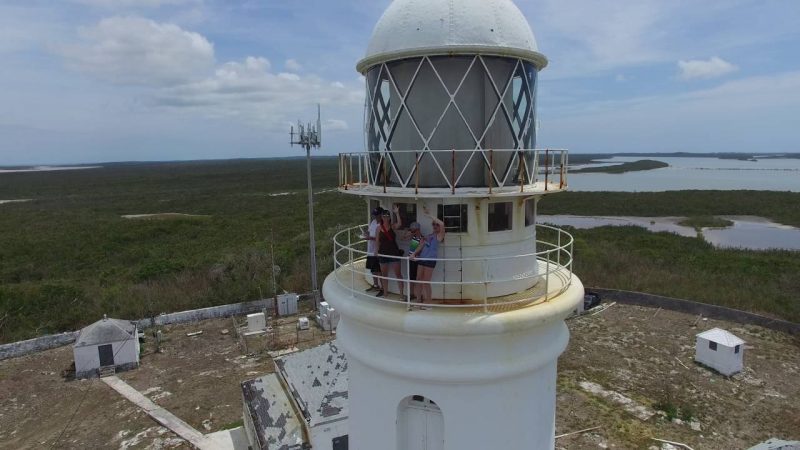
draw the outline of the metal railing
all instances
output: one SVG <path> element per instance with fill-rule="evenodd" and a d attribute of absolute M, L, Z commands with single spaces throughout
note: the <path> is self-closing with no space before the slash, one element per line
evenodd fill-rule
<path fill-rule="evenodd" d="M 483 274 L 467 280 L 424 281 L 376 275 L 371 276 L 384 280 L 388 287 L 393 283 L 404 286 L 404 295 L 388 294 L 380 297 L 364 290 L 369 286 L 366 277 L 368 272 L 365 266 L 367 241 L 362 237 L 364 225 L 343 230 L 334 236 L 333 264 L 336 282 L 353 296 L 365 296 L 376 301 L 403 304 L 410 309 L 417 307 L 446 308 L 481 308 L 485 311 L 521 307 L 542 301 L 547 301 L 565 291 L 572 283 L 572 263 L 573 237 L 566 231 L 547 225 L 536 225 L 537 233 L 536 247 L 538 252 L 503 256 L 457 258 L 436 258 L 435 262 L 444 264 L 457 263 L 462 268 L 468 266 L 480 268 L 471 272 Z M 427 284 L 445 294 L 448 287 L 457 287 L 461 295 L 446 294 L 439 297 L 434 296 L 433 302 L 424 304 L 411 298 L 413 284 Z M 490 266 L 497 261 L 514 261 L 528 269 L 509 277 L 498 279 L 490 275 Z M 412 260 L 406 256 L 391 256 L 402 264 L 407 275 Z M 493 297 L 489 295 L 491 290 L 498 291 L 504 288 L 515 289 L 513 293 Z M 416 262 L 427 260 L 423 258 L 415 258 Z M 463 295 L 468 291 L 475 295 Z"/>
<path fill-rule="evenodd" d="M 415 193 L 430 187 L 430 182 L 420 182 L 420 164 L 432 167 L 425 173 L 435 178 L 435 185 L 448 188 L 452 196 L 467 191 L 491 194 L 495 192 L 524 192 L 536 189 L 547 191 L 567 188 L 568 152 L 562 149 L 476 149 L 454 150 L 398 150 L 370 152 L 339 153 L 339 188 L 350 191 L 382 189 L 385 194 L 391 188 L 414 188 Z M 466 181 L 475 174 L 466 175 L 471 166 L 474 171 L 474 164 L 483 165 L 483 179 L 488 181 L 477 187 Z M 405 159 L 402 163 L 396 160 Z"/>

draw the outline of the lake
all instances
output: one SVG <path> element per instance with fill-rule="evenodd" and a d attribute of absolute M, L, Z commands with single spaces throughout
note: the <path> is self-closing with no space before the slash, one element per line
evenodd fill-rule
<path fill-rule="evenodd" d="M 702 235 L 705 240 L 718 248 L 739 248 L 753 250 L 782 249 L 800 251 L 800 229 L 772 222 L 764 218 L 752 216 L 720 216 L 733 222 L 732 226 L 724 228 L 702 228 Z M 604 226 L 638 226 L 653 232 L 669 232 L 688 237 L 697 237 L 698 233 L 694 228 L 677 224 L 684 218 L 678 217 L 626 217 L 604 216 L 548 215 L 541 215 L 537 217 L 537 222 L 560 226 L 569 226 L 580 229 L 594 228 Z"/>
<path fill-rule="evenodd" d="M 745 161 L 711 158 L 646 156 L 648 157 L 616 157 L 603 160 L 597 164 L 576 166 L 575 168 L 605 166 L 648 159 L 666 162 L 670 167 L 646 171 L 630 172 L 619 174 L 591 173 L 570 173 L 568 179 L 570 191 L 622 191 L 629 192 L 687 190 L 767 190 L 800 192 L 800 159 L 760 159 L 756 161 Z"/>

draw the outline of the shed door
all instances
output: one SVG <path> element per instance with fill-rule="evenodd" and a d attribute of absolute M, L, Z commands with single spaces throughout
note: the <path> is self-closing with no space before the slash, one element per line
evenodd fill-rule
<path fill-rule="evenodd" d="M 444 425 L 443 416 L 441 411 L 435 403 L 427 399 L 423 399 L 419 400 L 415 398 L 407 403 L 403 412 L 405 416 L 405 430 L 397 430 L 405 435 L 401 442 L 404 442 L 406 450 L 442 450 L 444 447 L 444 435 L 443 431 Z"/>
<path fill-rule="evenodd" d="M 348 450 L 348 446 L 349 436 L 346 435 L 333 438 L 332 443 L 332 450 Z"/>
<path fill-rule="evenodd" d="M 115 365 L 114 362 L 114 358 L 113 349 L 111 343 L 106 345 L 102 345 L 98 346 L 98 349 L 100 364 L 101 367 L 107 366 L 111 366 Z"/>

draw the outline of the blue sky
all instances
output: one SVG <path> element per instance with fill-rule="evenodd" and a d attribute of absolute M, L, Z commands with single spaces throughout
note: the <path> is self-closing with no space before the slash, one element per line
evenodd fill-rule
<path fill-rule="evenodd" d="M 0 12 L 0 165 L 285 156 L 302 154 L 287 145 L 289 124 L 298 118 L 313 118 L 316 102 L 322 102 L 326 133 L 323 154 L 362 150 L 363 82 L 353 67 L 364 52 L 373 27 L 390 0 L 2 0 Z M 539 90 L 539 147 L 566 148 L 575 153 L 650 151 L 680 151 L 799 152 L 800 143 L 800 2 L 793 0 L 607 0 L 517 0 L 550 64 L 541 74 Z"/>

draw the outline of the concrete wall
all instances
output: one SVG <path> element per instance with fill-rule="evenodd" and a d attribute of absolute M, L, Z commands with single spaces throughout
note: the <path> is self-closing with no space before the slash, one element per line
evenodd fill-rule
<path fill-rule="evenodd" d="M 796 323 L 720 306 L 713 305 L 637 292 L 626 291 L 598 288 L 589 288 L 585 290 L 598 292 L 606 303 L 615 301 L 619 303 L 666 309 L 691 314 L 695 314 L 714 319 L 731 321 L 739 323 L 757 325 L 762 327 L 795 335 L 800 335 L 800 323 Z"/>
<path fill-rule="evenodd" d="M 273 308 L 273 298 L 254 301 L 210 307 L 206 308 L 159 315 L 155 317 L 155 325 L 161 326 L 164 325 L 185 323 L 217 318 L 221 318 L 258 312 L 266 309 L 271 311 Z M 137 321 L 137 326 L 141 329 L 147 328 L 153 326 L 153 320 L 148 318 Z"/>
<path fill-rule="evenodd" d="M 98 345 L 88 345 L 90 346 L 75 347 L 73 351 L 75 360 L 76 378 L 82 378 L 96 376 L 100 363 L 98 349 Z M 115 342 L 111 343 L 114 356 L 114 362 L 117 367 L 121 369 L 125 369 L 138 366 L 139 358 L 138 332 L 137 337 L 123 341 Z"/>
<path fill-rule="evenodd" d="M 224 305 L 200 309 L 160 315 L 155 318 L 155 325 L 161 325 L 176 324 L 223 317 L 227 317 L 261 311 L 265 308 L 270 312 L 273 308 L 273 299 L 269 298 L 248 302 Z M 79 331 L 43 336 L 29 340 L 0 345 L 0 361 L 71 344 L 77 339 Z M 137 328 L 141 330 L 153 326 L 153 322 L 150 318 L 137 320 Z"/>
<path fill-rule="evenodd" d="M 77 338 L 79 332 L 75 331 L 52 335 L 49 335 L 18 342 L 0 345 L 0 361 L 50 349 L 73 343 Z"/>

